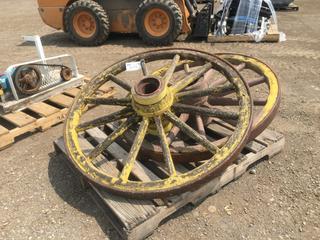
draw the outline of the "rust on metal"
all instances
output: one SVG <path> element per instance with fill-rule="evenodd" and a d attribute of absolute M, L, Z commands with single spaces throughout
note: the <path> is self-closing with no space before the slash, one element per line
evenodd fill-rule
<path fill-rule="evenodd" d="M 218 57 L 204 52 L 185 49 L 162 49 L 137 54 L 112 65 L 104 70 L 93 79 L 83 88 L 70 109 L 64 132 L 66 148 L 71 161 L 78 170 L 88 179 L 113 192 L 130 197 L 151 198 L 170 195 L 192 189 L 200 184 L 208 181 L 219 174 L 234 160 L 245 144 L 250 134 L 252 122 L 252 102 L 249 89 L 239 72 L 227 62 Z M 206 81 L 203 76 L 209 69 L 213 69 L 224 76 L 235 92 L 239 105 L 235 111 L 216 109 L 207 104 L 207 98 L 216 94 L 217 90 L 202 92 L 208 89 L 212 80 Z M 124 161 L 123 168 L 119 169 L 120 173 L 117 177 L 110 175 L 96 165 L 93 159 L 104 152 L 115 141 L 128 151 L 128 155 Z M 136 162 L 145 159 L 164 162 L 167 177 L 158 180 L 140 181 L 132 177 L 132 172 Z M 104 127 L 111 124 L 114 128 L 108 137 L 90 153 L 84 153 L 78 139 L 80 134 L 89 129 L 97 127 Z M 216 145 L 216 140 L 207 138 L 205 131 L 212 118 L 236 120 L 237 124 L 229 137 L 225 140 Z M 108 113 L 86 122 L 82 122 L 84 111 L 88 103 L 123 107 L 119 110 Z M 95 98 L 95 92 L 109 80 L 125 90 L 126 95 L 112 100 Z M 142 72 L 145 76 L 132 85 L 120 74 L 126 70 L 126 62 L 142 61 L 146 62 Z M 206 160 L 195 169 L 182 173 L 176 172 L 176 166 L 182 161 L 202 161 Z M 148 68 L 159 61 L 171 61 L 162 68 L 161 75 L 151 74 Z M 195 105 L 188 101 L 183 101 L 189 97 L 195 99 Z M 175 74 L 184 75 L 177 80 Z M 179 147 L 179 142 L 183 143 L 184 147 Z M 198 95 L 190 97 L 195 91 Z M 178 61 L 185 61 L 181 66 Z"/>

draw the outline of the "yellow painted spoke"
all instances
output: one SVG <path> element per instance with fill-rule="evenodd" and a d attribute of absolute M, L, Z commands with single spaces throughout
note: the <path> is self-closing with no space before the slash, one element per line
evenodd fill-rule
<path fill-rule="evenodd" d="M 224 96 L 229 94 L 234 91 L 234 86 L 230 83 L 225 83 L 224 85 L 220 86 L 215 86 L 207 88 L 208 89 L 194 90 L 186 91 L 177 93 L 176 98 L 179 101 L 186 99 L 208 96 L 208 95 L 215 96 Z"/>
<path fill-rule="evenodd" d="M 113 113 L 106 116 L 103 116 L 93 120 L 83 123 L 78 125 L 76 129 L 78 132 L 87 130 L 92 128 L 101 126 L 106 124 L 112 122 L 123 119 L 129 117 L 134 114 L 133 110 L 130 108 L 128 107 Z"/>
<path fill-rule="evenodd" d="M 170 67 L 172 65 L 168 64 L 160 68 L 152 73 L 153 76 L 157 76 L 159 77 L 164 76 L 167 71 Z M 179 67 L 185 64 L 188 64 L 194 62 L 190 60 L 182 60 L 180 61 L 179 61 L 176 67 Z"/>
<path fill-rule="evenodd" d="M 128 155 L 128 157 L 119 178 L 121 179 L 123 183 L 126 183 L 127 182 L 135 162 L 138 154 L 140 150 L 142 144 L 149 126 L 149 119 L 147 118 L 143 118 L 143 120 L 140 125 L 139 129 L 135 138 L 132 146 Z"/>
<path fill-rule="evenodd" d="M 176 126 L 173 126 L 169 133 L 168 132 L 167 141 L 170 146 L 171 144 L 174 140 L 180 131 L 180 128 Z M 185 122 L 189 119 L 190 115 L 184 113 L 180 115 L 179 119 L 184 122 Z"/>
<path fill-rule="evenodd" d="M 174 94 L 179 92 L 195 81 L 202 77 L 212 66 L 212 64 L 211 63 L 207 63 L 199 69 L 193 72 L 180 81 L 174 85 L 172 86 Z"/>
<path fill-rule="evenodd" d="M 179 55 L 175 55 L 172 61 L 170 66 L 166 72 L 163 78 L 164 85 L 167 86 L 172 77 L 174 73 L 178 63 L 180 59 L 180 56 Z"/>
<path fill-rule="evenodd" d="M 219 150 L 217 146 L 214 145 L 203 136 L 202 136 L 188 125 L 180 120 L 179 118 L 172 113 L 170 112 L 163 113 L 169 120 L 170 121 L 177 126 L 187 135 L 203 146 L 210 151 L 210 152 L 215 153 Z"/>
<path fill-rule="evenodd" d="M 127 106 L 131 105 L 131 98 L 123 98 L 119 99 L 113 98 L 108 97 L 110 98 L 96 97 L 98 98 L 93 97 L 89 97 L 85 99 L 85 101 L 87 104 L 102 105 L 112 105 L 123 106 Z"/>
<path fill-rule="evenodd" d="M 170 176 L 175 176 L 176 174 L 175 166 L 174 165 L 171 154 L 169 146 L 169 142 L 168 144 L 167 139 L 162 123 L 162 122 L 160 117 L 155 117 L 154 120 L 156 124 L 159 135 L 161 145 L 164 157 L 167 167 L 169 171 Z"/>
<path fill-rule="evenodd" d="M 173 105 L 173 109 L 178 112 L 181 113 L 196 113 L 204 116 L 215 117 L 222 119 L 227 119 L 236 120 L 239 118 L 239 114 L 235 112 L 219 110 L 220 109 L 215 109 L 203 107 L 193 106 L 192 105 L 180 104 L 179 105 L 178 103 Z"/>
<path fill-rule="evenodd" d="M 91 161 L 95 159 L 98 156 L 106 149 L 119 137 L 125 133 L 129 128 L 130 127 L 137 122 L 137 117 L 133 117 L 129 118 L 124 122 L 115 130 L 101 143 L 92 150 L 88 156 L 88 157 Z"/>

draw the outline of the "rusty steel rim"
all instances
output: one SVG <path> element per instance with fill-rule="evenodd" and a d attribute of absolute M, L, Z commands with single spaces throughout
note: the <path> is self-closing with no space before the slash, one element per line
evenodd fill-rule
<path fill-rule="evenodd" d="M 144 20 L 144 25 L 146 30 L 151 36 L 158 37 L 164 36 L 169 30 L 170 26 L 170 18 L 167 12 L 159 8 L 153 8 L 146 13 Z"/>
<path fill-rule="evenodd" d="M 109 190 L 119 194 L 131 197 L 154 198 L 182 192 L 195 187 L 213 178 L 223 171 L 228 165 L 232 163 L 245 144 L 250 133 L 252 122 L 252 103 L 248 87 L 237 71 L 230 64 L 219 58 L 202 52 L 185 49 L 166 49 L 146 52 L 132 56 L 109 67 L 99 74 L 83 88 L 71 107 L 65 124 L 64 133 L 66 148 L 71 161 L 80 172 L 90 180 Z M 182 99 L 193 98 L 199 95 L 209 95 L 213 92 L 219 93 L 220 89 L 213 89 L 182 91 L 202 77 L 211 68 L 216 69 L 226 75 L 227 79 L 237 91 L 237 95 L 240 101 L 239 112 L 235 115 L 228 112 L 209 111 L 199 108 L 202 111 L 211 116 L 219 117 L 224 116 L 233 117 L 237 116 L 238 124 L 232 136 L 223 145 L 218 147 L 195 131 L 185 123 L 179 119 L 180 114 L 174 112 L 189 111 L 189 107 L 180 103 Z M 211 157 L 192 170 L 181 174 L 176 171 L 176 163 L 173 161 L 167 140 L 167 122 L 179 127 L 183 132 L 192 138 L 211 152 Z M 145 156 L 138 155 L 142 145 L 146 141 L 145 137 L 152 134 L 148 132 L 151 125 L 155 125 L 163 154 L 163 160 L 168 176 L 162 179 L 147 182 L 134 180 L 131 176 L 131 172 L 136 160 L 143 163 Z M 136 129 L 134 140 L 128 151 L 129 153 L 118 176 L 112 176 L 94 164 L 93 160 L 115 141 L 124 139 L 123 135 L 131 129 Z M 160 59 L 172 59 L 170 66 L 159 83 L 159 77 L 152 75 L 147 75 L 133 87 L 121 79 L 117 75 L 125 70 L 126 62 L 143 61 L 148 64 Z M 97 127 L 109 126 L 110 124 L 114 127 L 112 131 L 104 141 L 98 145 L 89 153 L 84 153 L 79 142 L 79 137 L 84 131 Z M 88 122 L 81 123 L 81 119 L 88 104 L 117 105 L 123 108 L 118 111 L 95 119 Z M 97 98 L 94 94 L 102 85 L 110 81 L 116 84 L 128 93 L 124 98 L 110 99 Z M 180 60 L 185 61 L 204 61 L 197 70 L 189 74 L 180 81 L 171 83 L 171 79 Z M 144 81 L 145 77 L 153 81 Z"/>
<path fill-rule="evenodd" d="M 83 38 L 89 38 L 93 37 L 97 30 L 97 25 L 95 17 L 90 13 L 86 11 L 80 11 L 76 13 L 73 18 L 73 25 L 74 29 L 77 34 L 78 35 Z"/>

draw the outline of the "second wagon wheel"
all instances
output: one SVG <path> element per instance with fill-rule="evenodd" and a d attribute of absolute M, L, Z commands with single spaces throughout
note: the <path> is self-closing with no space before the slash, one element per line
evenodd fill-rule
<path fill-rule="evenodd" d="M 137 9 L 136 18 L 136 22 L 137 30 L 141 38 L 147 43 L 153 45 L 168 45 L 172 43 L 177 37 L 180 33 L 182 28 L 182 14 L 180 9 L 178 5 L 172 0 L 143 0 Z"/>
<path fill-rule="evenodd" d="M 269 125 L 275 116 L 280 104 L 281 94 L 278 80 L 274 72 L 263 62 L 255 58 L 243 55 L 226 53 L 216 54 L 231 63 L 241 74 L 248 85 L 253 99 L 253 112 L 254 118 L 249 140 L 253 139 L 263 132 L 265 128 Z M 189 86 L 186 90 L 209 87 L 210 85 L 222 89 L 221 93 L 205 98 L 192 99 L 192 104 L 195 105 L 203 104 L 211 108 L 224 109 L 234 107 L 239 105 L 239 100 L 237 99 L 235 91 L 229 83 L 226 78 L 211 68 L 196 84 Z M 180 116 L 182 121 L 188 121 L 190 125 L 200 133 L 208 138 L 213 134 L 220 136 L 215 144 L 224 144 L 225 142 L 235 129 L 236 120 L 228 119 L 219 120 L 210 118 L 204 119 L 195 113 L 198 111 L 194 108 L 194 113 L 184 114 Z M 209 152 L 200 145 L 191 144 L 187 145 L 181 141 L 181 135 L 179 128 L 173 127 L 169 133 L 169 139 L 170 147 L 174 160 L 180 162 L 199 161 L 208 156 Z M 146 155 L 158 160 L 162 160 L 162 150 L 159 144 L 144 144 L 141 151 Z M 165 73 L 169 66 L 166 66 L 152 73 L 160 77 Z M 181 60 L 178 64 L 177 72 L 181 66 L 190 66 L 195 63 L 187 64 Z"/>
<path fill-rule="evenodd" d="M 226 62 L 217 57 L 196 51 L 184 49 L 166 49 L 142 53 L 123 60 L 107 68 L 84 87 L 73 103 L 66 121 L 64 133 L 67 152 L 72 162 L 80 172 L 90 180 L 109 190 L 122 195 L 139 198 L 156 198 L 178 193 L 191 189 L 213 178 L 232 163 L 245 144 L 249 135 L 252 122 L 252 104 L 250 94 L 247 86 L 236 70 Z M 214 69 L 226 78 L 236 92 L 240 103 L 237 111 L 233 112 L 228 110 L 224 111 L 206 107 L 194 107 L 189 100 L 219 94 L 224 88 L 187 89 L 198 83 L 205 73 L 210 69 Z M 185 136 L 202 146 L 211 155 L 200 165 L 187 171 L 179 172 L 180 165 L 173 160 L 172 153 L 168 141 L 168 135 L 174 126 L 178 127 Z M 195 111 L 199 116 L 227 119 L 237 119 L 238 123 L 235 130 L 230 138 L 222 144 L 216 145 L 214 139 L 208 139 L 192 128 L 188 122 L 181 119 L 183 112 Z M 155 169 L 148 169 L 147 172 L 154 171 L 151 178 L 147 180 L 138 178 L 134 172 L 138 163 L 146 167 L 147 163 L 155 162 L 140 151 L 142 146 L 150 144 L 150 141 L 155 141 L 162 149 L 162 163 L 164 175 L 157 173 Z M 107 135 L 104 139 L 100 139 L 95 148 L 87 152 L 81 142 L 82 137 L 97 128 L 103 129 Z M 115 83 L 118 91 L 124 96 L 111 99 L 95 97 L 95 92 L 105 83 Z M 115 158 L 108 149 L 116 143 L 128 151 L 123 160 Z M 175 70 L 180 60 L 184 62 L 194 62 L 193 71 L 183 71 L 185 75 L 177 75 Z M 144 74 L 138 75 L 126 71 L 126 65 L 138 61 L 144 62 L 142 69 Z M 114 170 L 101 168 L 101 162 L 96 160 L 102 156 L 110 163 L 115 161 Z M 162 78 L 151 74 L 162 65 L 169 66 Z M 98 104 L 97 113 L 92 115 L 84 112 L 88 104 Z M 132 141 L 128 141 L 128 134 L 133 136 Z"/>
<path fill-rule="evenodd" d="M 254 114 L 252 130 L 250 136 L 251 140 L 258 136 L 271 122 L 275 116 L 280 105 L 281 97 L 281 92 L 277 76 L 276 75 L 271 68 L 260 60 L 249 56 L 229 53 L 216 54 L 234 65 L 241 73 L 249 87 L 253 100 L 254 110 Z M 226 91 L 218 96 L 210 97 L 208 100 L 209 104 L 216 106 L 226 106 L 239 105 L 238 101 L 232 95 L 233 91 Z M 214 84 L 218 86 L 220 84 L 225 84 L 225 80 L 221 78 L 216 80 Z M 208 78 L 213 73 L 212 71 L 208 73 Z"/>

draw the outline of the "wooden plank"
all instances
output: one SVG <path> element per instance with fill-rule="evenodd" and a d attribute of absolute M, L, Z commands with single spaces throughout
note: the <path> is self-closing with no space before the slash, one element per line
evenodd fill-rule
<path fill-rule="evenodd" d="M 104 156 L 103 155 L 99 155 L 93 162 L 97 167 L 102 169 L 106 171 L 109 175 L 113 177 L 117 177 L 119 173 L 119 170 Z M 79 138 L 79 142 L 84 154 L 89 154 L 94 148 L 87 140 L 81 137 Z"/>
<path fill-rule="evenodd" d="M 254 153 L 256 153 L 264 149 L 266 146 L 256 141 L 251 141 L 247 143 L 245 147 L 245 149 L 252 151 Z"/>
<path fill-rule="evenodd" d="M 102 199 L 103 201 L 113 212 L 127 228 L 131 228 L 138 224 L 142 221 L 142 222 L 152 216 L 156 213 L 156 209 L 152 201 L 146 200 L 139 200 L 129 199 L 118 196 L 111 194 L 104 190 L 93 184 L 90 184 L 91 186 L 97 193 Z M 86 152 L 90 152 L 94 147 L 86 140 L 80 137 L 79 139 Z M 60 142 L 64 142 L 61 137 L 54 145 L 60 148 L 62 147 L 64 148 L 59 150 L 65 154 L 65 150 L 64 145 Z M 105 170 L 109 171 L 108 166 Z M 110 172 L 108 172 L 108 174 L 113 174 Z"/>
<path fill-rule="evenodd" d="M 19 127 L 22 127 L 27 125 L 36 121 L 36 119 L 23 112 L 15 112 L 17 113 L 12 113 L 1 116 L 1 117 L 5 119 L 11 123 Z"/>
<path fill-rule="evenodd" d="M 13 143 L 15 138 L 19 136 L 28 132 L 33 132 L 39 130 L 44 131 L 53 126 L 63 121 L 66 117 L 68 110 L 69 109 L 65 107 L 61 109 L 54 107 L 49 104 L 42 102 L 38 102 L 40 103 L 35 103 L 28 107 L 28 110 L 35 112 L 42 117 L 37 119 L 23 112 L 19 112 L 8 114 L 1 116 L 5 120 L 10 122 L 16 126 L 15 128 L 9 130 L 4 127 L 0 125 L 0 150 L 4 149 Z M 105 95 L 112 96 L 116 91 L 112 91 Z M 66 96 L 61 97 L 65 100 L 67 98 L 69 102 L 70 97 Z"/>
<path fill-rule="evenodd" d="M 12 135 L 9 133 L 6 134 L 1 136 L 0 137 L 0 150 L 2 150 L 8 147 L 9 146 L 14 143 L 14 139 Z"/>
<path fill-rule="evenodd" d="M 156 175 L 142 164 L 138 161 L 136 161 L 132 170 L 133 175 L 135 175 L 139 180 L 144 181 L 150 181 L 159 180 L 159 177 Z M 114 142 L 107 148 L 107 152 L 116 158 L 119 163 L 123 165 L 127 158 L 128 154 L 120 145 L 115 142 Z M 94 129 L 87 130 L 86 133 L 91 137 L 99 144 L 103 142 L 107 137 L 106 133 L 105 133 L 101 130 L 98 128 L 92 128 Z"/>
<path fill-rule="evenodd" d="M 251 36 L 243 35 L 235 35 L 221 36 L 217 36 L 209 35 L 208 38 L 208 42 L 216 43 L 235 42 L 255 42 L 253 38 Z M 268 34 L 263 38 L 262 42 L 279 42 L 280 36 L 280 34 Z"/>
<path fill-rule="evenodd" d="M 53 96 L 49 98 L 50 101 L 54 103 L 59 105 L 60 106 L 65 107 L 67 108 L 71 106 L 74 100 L 74 98 L 61 94 L 59 94 L 54 96 Z"/>
<path fill-rule="evenodd" d="M 0 125 L 0 136 L 1 136 L 8 133 L 10 131 L 8 129 Z"/>
<path fill-rule="evenodd" d="M 73 88 L 69 89 L 63 92 L 65 93 L 65 94 L 72 97 L 76 97 L 77 95 L 81 90 L 78 88 Z"/>
<path fill-rule="evenodd" d="M 61 110 L 43 102 L 37 102 L 39 103 L 35 103 L 28 107 L 28 109 L 32 110 L 34 112 L 40 115 L 40 116 L 47 117 Z"/>
<path fill-rule="evenodd" d="M 102 200 L 107 200 L 108 203 L 98 203 L 107 210 L 111 222 L 120 234 L 122 236 L 126 239 L 144 239 L 154 231 L 162 221 L 182 207 L 190 203 L 197 203 L 203 201 L 206 197 L 219 191 L 224 186 L 243 175 L 251 165 L 263 158 L 278 153 L 283 149 L 284 143 L 284 137 L 274 134 L 271 132 L 267 132 L 267 136 L 275 135 L 278 140 L 270 144 L 266 144 L 266 147 L 256 153 L 251 152 L 244 155 L 239 163 L 229 166 L 221 176 L 217 177 L 208 183 L 196 189 L 195 191 L 182 194 L 171 204 L 167 206 L 156 207 L 156 212 L 145 219 L 141 219 L 127 215 L 132 212 L 131 211 L 132 206 L 128 205 L 123 205 L 123 198 L 111 194 L 100 188 L 93 186 L 94 190 Z M 126 219 L 124 227 L 119 224 L 119 217 L 122 222 L 124 218 Z M 137 208 L 135 211 L 142 212 L 144 209 Z M 119 214 L 111 215 L 110 211 Z M 136 200 L 136 204 L 139 204 L 140 200 Z M 63 141 L 61 139 L 55 142 Z"/>
<path fill-rule="evenodd" d="M 149 218 L 155 215 L 157 211 L 152 201 L 146 200 L 137 200 L 124 198 L 110 193 L 92 184 L 93 189 L 97 192 L 104 202 L 116 214 L 127 229 L 131 229 L 142 222 L 146 221 Z"/>
<path fill-rule="evenodd" d="M 103 94 L 108 93 L 114 91 L 115 91 L 114 87 L 109 86 L 109 84 L 104 84 L 97 90 L 99 91 L 103 93 Z"/>
<path fill-rule="evenodd" d="M 209 34 L 207 41 L 210 42 L 216 43 L 233 42 L 255 42 L 252 36 L 248 35 L 230 35 L 220 36 L 216 36 L 212 34 Z M 268 32 L 264 38 L 263 38 L 262 42 L 279 42 L 280 38 L 280 33 L 279 33 L 276 25 L 274 24 L 272 25 L 271 25 Z"/>

